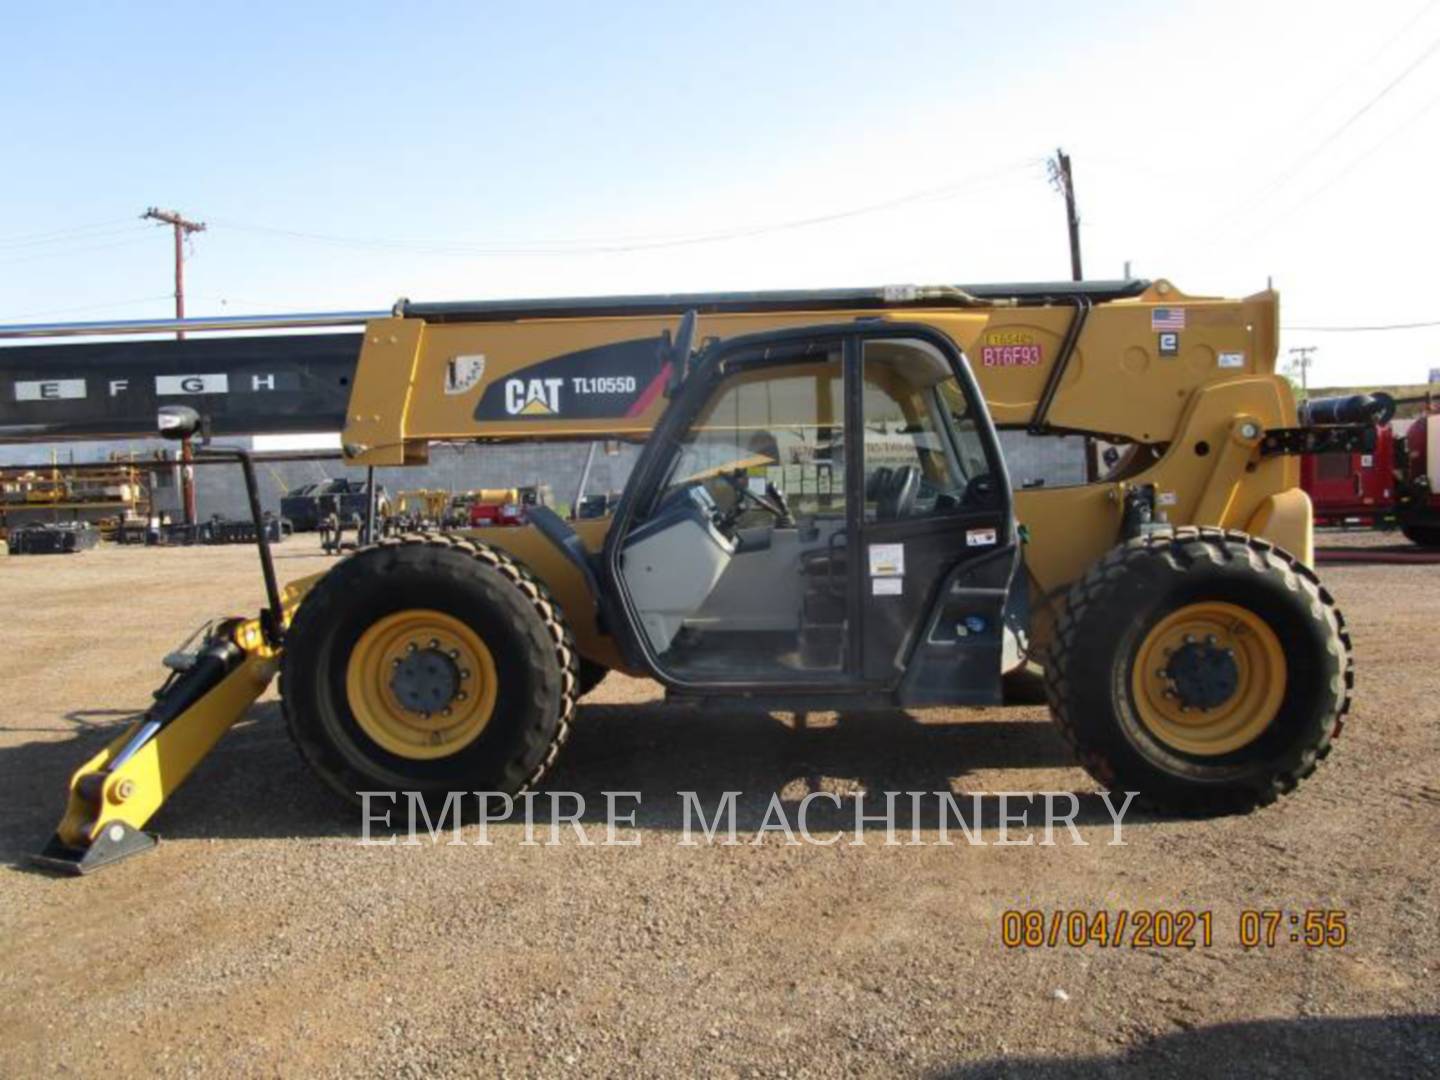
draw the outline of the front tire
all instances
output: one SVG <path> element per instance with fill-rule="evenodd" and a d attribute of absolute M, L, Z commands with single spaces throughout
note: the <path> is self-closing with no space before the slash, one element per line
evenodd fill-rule
<path fill-rule="evenodd" d="M 280 678 L 282 704 L 288 727 L 303 757 L 329 787 L 354 803 L 362 791 L 417 791 L 438 807 L 449 791 L 517 793 L 539 781 L 568 735 L 577 688 L 577 655 L 560 611 L 538 580 L 499 551 L 459 538 L 410 535 L 361 550 L 334 567 L 308 592 L 287 634 Z"/>
<path fill-rule="evenodd" d="M 1156 810 L 1193 814 L 1243 812 L 1293 790 L 1327 754 L 1349 708 L 1353 676 L 1350 644 L 1342 616 L 1311 570 L 1282 549 L 1239 532 L 1181 527 L 1140 537 L 1112 550 L 1070 589 L 1046 664 L 1046 691 L 1055 720 L 1089 773 L 1112 790 L 1136 791 Z"/>

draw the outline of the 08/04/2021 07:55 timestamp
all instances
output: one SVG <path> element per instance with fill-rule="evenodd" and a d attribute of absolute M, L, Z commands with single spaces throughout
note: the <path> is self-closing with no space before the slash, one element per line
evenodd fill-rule
<path fill-rule="evenodd" d="M 1001 944 L 1008 948 L 1114 947 L 1195 949 L 1213 947 L 1217 922 L 1214 912 L 1206 909 L 1024 910 L 1013 909 L 1003 912 L 1000 923 Z M 1312 949 L 1339 949 L 1349 944 L 1350 934 L 1346 911 L 1337 909 L 1308 909 L 1298 910 L 1241 908 L 1234 923 L 1235 939 L 1244 949 L 1266 949 L 1289 944 Z"/>

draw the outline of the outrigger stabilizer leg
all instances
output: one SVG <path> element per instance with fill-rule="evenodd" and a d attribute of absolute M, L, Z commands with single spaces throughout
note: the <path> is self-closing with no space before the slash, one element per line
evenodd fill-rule
<path fill-rule="evenodd" d="M 167 656 L 173 672 L 157 693 L 155 703 L 119 737 L 77 771 L 71 779 L 66 811 L 54 835 L 33 861 L 44 867 L 81 875 L 155 846 L 157 840 L 141 828 L 221 737 L 244 713 L 270 682 L 276 667 L 276 654 L 265 645 L 258 620 L 228 622 L 207 637 L 196 653 Z"/>
<path fill-rule="evenodd" d="M 268 605 L 257 619 L 228 619 L 199 633 L 200 644 L 192 653 L 182 648 L 164 659 L 172 674 L 155 694 L 155 703 L 118 738 L 84 765 L 71 777 L 67 809 L 54 835 L 33 861 L 48 868 L 80 875 L 154 847 L 158 840 L 141 829 L 228 729 L 239 720 L 268 685 L 276 671 L 286 623 L 310 582 L 302 581 L 287 588 L 283 597 L 277 585 L 253 467 L 247 450 L 205 448 L 199 454 L 212 460 L 238 461 L 242 468 L 257 540 Z M 160 411 L 159 433 L 173 439 L 188 438 L 203 426 L 197 412 L 185 406 L 167 406 Z"/>

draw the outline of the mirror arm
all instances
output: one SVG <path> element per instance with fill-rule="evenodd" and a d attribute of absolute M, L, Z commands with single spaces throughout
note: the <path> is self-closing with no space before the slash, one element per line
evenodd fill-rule
<path fill-rule="evenodd" d="M 250 451 L 244 448 L 210 447 L 211 425 L 208 417 L 203 417 L 192 407 L 180 405 L 167 405 L 160 408 L 157 415 L 157 429 L 162 438 L 188 443 L 196 435 L 200 435 L 201 445 L 197 455 L 216 460 L 235 460 L 241 465 L 264 581 L 268 608 L 261 615 L 261 626 L 266 639 L 274 646 L 283 640 L 283 610 L 260 499 L 258 484 Z"/>

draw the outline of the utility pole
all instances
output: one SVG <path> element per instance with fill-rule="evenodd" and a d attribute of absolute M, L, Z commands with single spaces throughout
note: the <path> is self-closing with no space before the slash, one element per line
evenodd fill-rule
<path fill-rule="evenodd" d="M 207 230 L 205 223 L 188 220 L 181 213 L 151 207 L 141 216 L 141 220 L 152 220 L 172 226 L 174 234 L 174 246 L 175 316 L 177 320 L 185 318 L 184 299 L 184 239 L 191 234 Z M 177 340 L 184 340 L 184 330 L 177 330 L 176 334 Z"/>
<path fill-rule="evenodd" d="M 1311 354 L 1319 350 L 1317 346 L 1304 346 L 1302 347 L 1291 347 L 1288 352 L 1292 358 L 1290 367 L 1292 371 L 1298 372 L 1300 378 L 1302 399 L 1308 398 L 1308 370 L 1312 362 Z"/>
<path fill-rule="evenodd" d="M 1052 184 L 1065 198 L 1072 277 L 1074 281 L 1081 281 L 1083 277 L 1081 262 L 1079 230 L 1079 219 L 1076 204 L 1072 168 L 1070 156 L 1057 147 L 1056 156 L 1048 161 L 1049 177 Z"/>
<path fill-rule="evenodd" d="M 190 234 L 205 231 L 206 225 L 202 222 L 191 221 L 178 212 L 149 207 L 140 220 L 151 220 L 172 226 L 174 239 L 175 318 L 182 321 L 185 317 L 184 298 L 184 241 Z M 193 527 L 197 522 L 197 513 L 191 440 L 187 437 L 181 441 L 180 453 L 182 464 L 181 473 L 182 503 L 185 525 Z M 184 340 L 184 330 L 176 329 L 176 340 Z"/>

